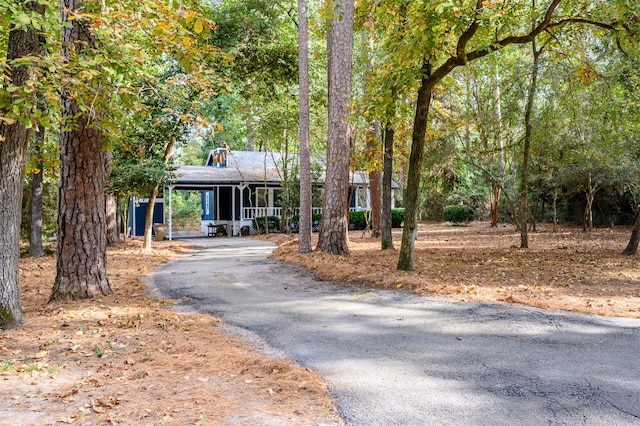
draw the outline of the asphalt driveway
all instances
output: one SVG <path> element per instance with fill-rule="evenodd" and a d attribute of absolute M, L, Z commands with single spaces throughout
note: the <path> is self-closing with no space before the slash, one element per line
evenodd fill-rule
<path fill-rule="evenodd" d="M 245 338 L 261 343 L 269 354 L 286 356 L 321 373 L 334 397 L 341 415 L 348 425 L 629 425 L 640 424 L 640 321 L 550 312 L 537 309 L 461 302 L 364 289 L 348 288 L 315 281 L 305 271 L 267 259 L 274 246 L 269 243 L 241 238 L 194 239 L 203 249 L 162 266 L 148 281 L 157 295 L 180 300 L 178 308 L 215 314 L 232 326 L 233 331 Z"/>

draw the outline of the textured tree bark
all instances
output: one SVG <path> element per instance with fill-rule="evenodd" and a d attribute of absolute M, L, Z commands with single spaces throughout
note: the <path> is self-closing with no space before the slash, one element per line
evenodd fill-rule
<path fill-rule="evenodd" d="M 348 120 L 349 112 L 349 100 L 351 89 L 354 0 L 342 0 L 336 2 L 334 9 L 334 18 L 328 32 L 327 42 L 328 52 L 329 106 L 326 179 L 323 203 L 323 215 L 317 249 L 328 253 L 339 254 L 348 254 L 348 212 L 349 160 L 350 144 Z"/>
<path fill-rule="evenodd" d="M 36 157 L 36 162 L 37 172 L 33 174 L 32 178 L 31 193 L 31 212 L 30 241 L 29 254 L 33 257 L 43 257 L 42 233 L 43 179 L 43 172 L 44 163 L 41 152 L 41 148 L 44 143 L 45 131 L 42 126 L 36 134 L 34 146 L 34 154 Z"/>
<path fill-rule="evenodd" d="M 414 251 L 414 243 L 416 239 L 420 181 L 428 119 L 433 87 L 433 83 L 429 81 L 432 69 L 429 63 L 425 62 L 422 67 L 423 75 L 421 85 L 418 91 L 413 129 L 407 186 L 405 192 L 405 214 L 402 240 L 397 269 L 413 271 Z"/>
<path fill-rule="evenodd" d="M 394 249 L 392 235 L 392 215 L 391 211 L 392 191 L 393 155 L 394 133 L 394 129 L 391 122 L 387 122 L 384 132 L 384 148 L 383 171 L 382 209 L 381 232 L 381 246 L 382 250 L 390 249 Z"/>
<path fill-rule="evenodd" d="M 19 274 L 19 250 L 22 200 L 24 185 L 24 173 L 27 155 L 29 131 L 20 121 L 12 124 L 0 126 L 0 201 L 0 276 L 0 328 L 5 329 L 11 328 L 25 322 L 20 303 Z M 31 27 L 24 27 L 18 30 L 12 29 L 9 34 L 7 49 L 7 58 L 9 65 L 6 75 L 12 86 L 23 87 L 29 78 L 29 71 L 26 65 L 18 66 L 12 64 L 13 60 L 28 56 L 41 55 L 42 51 L 37 31 Z M 33 1 L 25 4 L 25 8 L 44 15 L 44 6 Z M 6 115 L 1 110 L 0 115 Z"/>
<path fill-rule="evenodd" d="M 307 0 L 298 0 L 298 38 L 299 60 L 299 129 L 300 151 L 300 178 L 299 245 L 298 249 L 300 253 L 310 253 L 312 249 L 312 189 L 310 161 L 309 130 L 310 126 L 309 107 L 308 42 L 308 23 Z"/>
<path fill-rule="evenodd" d="M 105 194 L 105 153 L 102 149 L 102 134 L 89 115 L 81 110 L 76 100 L 63 90 L 61 100 L 64 125 L 60 140 L 60 182 L 57 263 L 57 273 L 50 301 L 70 298 L 75 300 L 113 293 L 106 272 L 107 260 Z M 73 14 L 83 11 L 83 2 L 79 0 L 63 0 L 61 18 L 64 24 L 62 32 L 63 54 L 68 58 L 92 45 L 94 41 L 90 31 L 90 22 L 85 19 L 67 19 Z"/>

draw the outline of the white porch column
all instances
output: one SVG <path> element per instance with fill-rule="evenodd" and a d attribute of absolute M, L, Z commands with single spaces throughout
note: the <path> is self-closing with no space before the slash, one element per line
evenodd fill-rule
<path fill-rule="evenodd" d="M 236 214 L 235 210 L 236 202 L 235 204 L 236 194 L 235 189 L 238 187 L 234 186 L 232 189 L 232 226 L 230 232 L 232 234 L 228 236 L 234 236 L 234 234 L 236 227 Z M 240 211 L 240 215 L 242 211 L 242 209 L 241 208 Z"/>
<path fill-rule="evenodd" d="M 219 205 L 220 207 L 219 198 L 220 186 L 218 185 L 216 186 L 215 187 L 215 198 L 214 196 L 215 202 L 215 211 L 214 224 L 215 222 L 220 220 L 220 210 Z"/>

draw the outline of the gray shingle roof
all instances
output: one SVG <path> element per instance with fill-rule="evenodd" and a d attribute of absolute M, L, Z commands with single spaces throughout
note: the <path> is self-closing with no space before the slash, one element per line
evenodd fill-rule
<path fill-rule="evenodd" d="M 175 173 L 176 178 L 171 182 L 178 185 L 201 184 L 222 184 L 245 183 L 281 183 L 282 159 L 281 153 L 273 153 L 242 151 L 231 151 L 227 156 L 227 167 L 203 166 L 180 166 Z"/>
<path fill-rule="evenodd" d="M 229 185 L 243 183 L 257 183 L 280 184 L 282 180 L 283 156 L 278 152 L 230 151 L 227 155 L 227 167 L 203 166 L 181 166 L 173 173 L 176 177 L 172 180 L 172 184 L 183 186 L 192 186 Z M 367 173 L 356 172 L 351 174 L 350 181 L 356 185 L 364 185 L 368 183 Z M 289 156 L 289 163 L 297 163 L 296 156 Z M 211 163 L 212 152 L 211 150 L 207 163 Z M 397 188 L 395 181 L 392 186 Z M 324 181 L 323 175 L 320 181 Z"/>

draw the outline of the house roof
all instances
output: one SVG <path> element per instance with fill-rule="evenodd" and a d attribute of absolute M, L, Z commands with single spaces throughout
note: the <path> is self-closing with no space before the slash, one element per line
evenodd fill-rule
<path fill-rule="evenodd" d="M 278 152 L 232 151 L 228 152 L 226 157 L 227 163 L 226 167 L 217 167 L 213 165 L 212 157 L 215 150 L 211 150 L 205 166 L 191 166 L 187 165 L 181 166 L 174 172 L 175 177 L 171 183 L 182 187 L 191 187 L 195 188 L 214 185 L 229 185 L 242 183 L 246 184 L 255 183 L 280 184 L 282 180 L 283 160 L 283 155 Z M 355 185 L 368 185 L 368 175 L 363 172 L 351 173 L 350 180 Z M 323 175 L 321 181 L 325 180 Z M 398 187 L 394 182 L 393 186 Z"/>
<path fill-rule="evenodd" d="M 180 166 L 174 173 L 176 177 L 171 182 L 178 185 L 198 185 L 250 183 L 280 183 L 282 179 L 279 172 L 282 168 L 282 156 L 278 153 L 273 153 L 242 151 L 232 151 L 227 154 L 227 167 L 205 166 Z M 211 157 L 213 152 L 212 150 L 206 163 L 211 164 Z"/>

